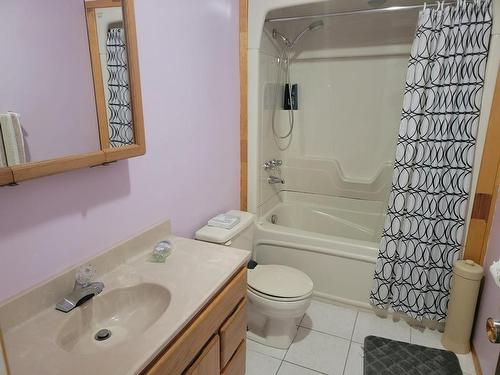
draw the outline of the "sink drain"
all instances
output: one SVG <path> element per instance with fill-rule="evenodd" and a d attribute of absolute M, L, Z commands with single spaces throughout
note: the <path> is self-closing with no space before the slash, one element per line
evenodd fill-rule
<path fill-rule="evenodd" d="M 110 338 L 112 334 L 110 330 L 108 329 L 101 329 L 95 334 L 94 338 L 98 341 L 102 341 L 106 340 Z"/>
<path fill-rule="evenodd" d="M 272 224 L 277 224 L 278 220 L 278 216 L 276 215 L 272 215 L 271 218 L 271 220 L 270 220 Z"/>

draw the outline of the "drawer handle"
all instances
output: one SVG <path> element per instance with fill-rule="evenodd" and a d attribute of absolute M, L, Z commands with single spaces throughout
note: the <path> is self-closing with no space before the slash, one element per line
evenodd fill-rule
<path fill-rule="evenodd" d="M 486 327 L 488 338 L 491 343 L 500 343 L 500 321 L 496 320 L 492 318 L 488 318 L 486 323 Z"/>

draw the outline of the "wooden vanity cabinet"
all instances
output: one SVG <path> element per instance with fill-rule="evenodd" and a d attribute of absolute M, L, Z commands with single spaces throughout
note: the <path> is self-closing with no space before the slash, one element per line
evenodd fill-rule
<path fill-rule="evenodd" d="M 242 268 L 219 292 L 150 365 L 143 371 L 141 375 L 220 375 L 244 375 L 246 354 L 245 348 L 246 326 L 246 291 L 247 287 L 246 268 Z"/>

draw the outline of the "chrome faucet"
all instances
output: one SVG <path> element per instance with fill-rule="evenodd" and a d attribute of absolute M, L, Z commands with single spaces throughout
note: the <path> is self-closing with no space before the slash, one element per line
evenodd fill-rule
<path fill-rule="evenodd" d="M 276 184 L 280 183 L 283 184 L 285 183 L 284 179 L 277 177 L 273 176 L 269 176 L 271 177 L 268 177 L 267 182 L 270 184 Z"/>
<path fill-rule="evenodd" d="M 104 288 L 104 284 L 101 282 L 90 282 L 95 274 L 95 270 L 91 265 L 82 267 L 78 270 L 73 290 L 69 295 L 65 296 L 62 300 L 57 303 L 55 308 L 60 311 L 67 313 L 88 300 L 101 293 Z"/>

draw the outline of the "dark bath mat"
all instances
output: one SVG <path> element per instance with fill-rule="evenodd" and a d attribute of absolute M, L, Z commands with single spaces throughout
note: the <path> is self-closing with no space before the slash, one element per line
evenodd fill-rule
<path fill-rule="evenodd" d="M 458 359 L 454 353 L 445 350 L 430 348 L 418 345 L 401 342 L 375 336 L 367 336 L 364 341 L 364 375 L 462 375 L 462 373 Z"/>

